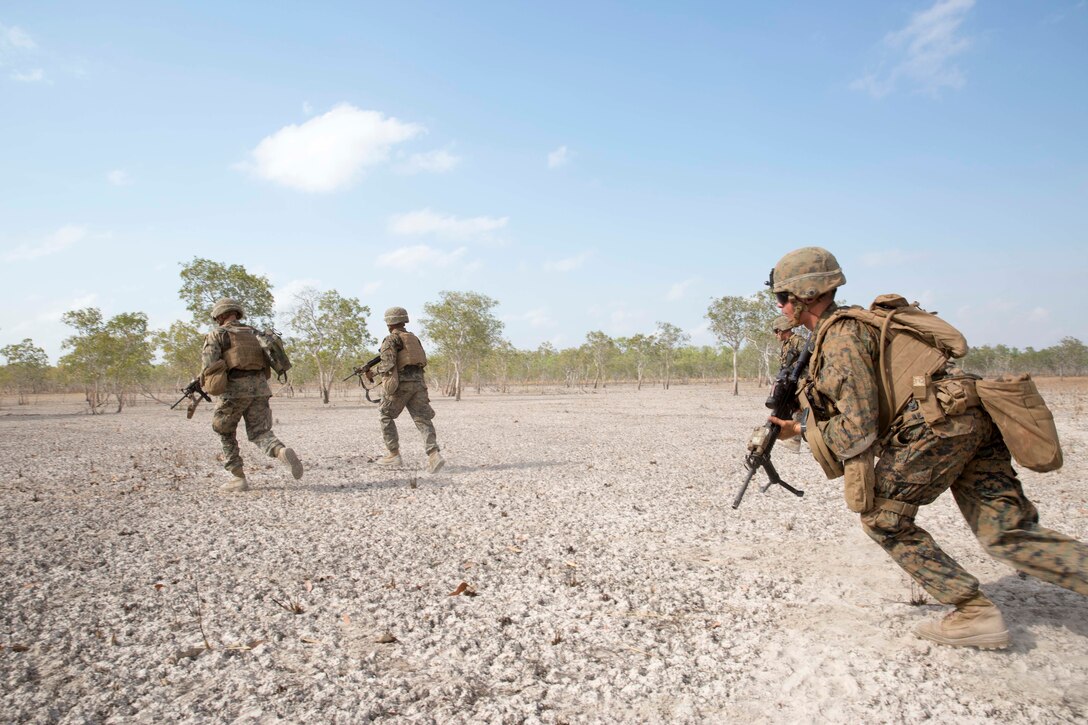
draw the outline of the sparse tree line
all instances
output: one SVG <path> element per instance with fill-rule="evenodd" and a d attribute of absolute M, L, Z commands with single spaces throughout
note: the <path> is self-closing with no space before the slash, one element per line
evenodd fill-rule
<path fill-rule="evenodd" d="M 182 265 L 179 294 L 192 316 L 163 330 L 151 330 L 143 312 L 126 312 L 107 319 L 94 307 L 66 312 L 62 319 L 74 332 L 61 344 L 64 351 L 55 366 L 31 338 L 0 348 L 0 388 L 24 405 L 36 394 L 81 391 L 90 412 L 119 411 L 142 398 L 159 401 L 199 373 L 201 346 L 210 325 L 210 309 L 220 297 L 234 297 L 245 307 L 249 324 L 281 329 L 293 364 L 289 383 L 279 388 L 282 395 L 319 395 L 327 404 L 333 395 L 352 395 L 356 384 L 340 380 L 358 363 L 376 354 L 377 341 L 367 330 L 371 308 L 334 290 L 304 289 L 295 295 L 285 313 L 276 320 L 270 282 L 242 267 L 196 258 Z M 612 384 L 659 385 L 665 389 L 676 383 L 707 383 L 729 379 L 736 395 L 741 377 L 761 383 L 776 372 L 779 346 L 770 328 L 777 311 L 769 292 L 712 299 L 705 317 L 720 346 L 693 346 L 687 333 L 672 323 L 659 322 L 652 331 L 614 338 L 599 330 L 588 332 L 582 345 L 559 350 L 546 341 L 534 350 L 519 350 L 502 337 L 503 324 L 493 313 L 499 302 L 479 293 L 443 291 L 437 301 L 426 303 L 413 322 L 428 345 L 430 383 L 458 401 L 464 391 L 562 388 L 592 390 Z M 965 369 L 988 376 L 1013 371 L 1058 377 L 1088 375 L 1088 345 L 1068 336 L 1058 344 L 1041 350 L 984 346 L 971 349 L 962 364 Z"/>

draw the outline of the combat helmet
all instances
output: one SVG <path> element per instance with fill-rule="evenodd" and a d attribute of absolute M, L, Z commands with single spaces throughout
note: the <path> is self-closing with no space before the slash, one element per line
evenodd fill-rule
<path fill-rule="evenodd" d="M 832 253 L 822 247 L 804 247 L 790 252 L 780 259 L 773 269 L 768 284 L 775 293 L 785 292 L 799 299 L 809 299 L 814 298 L 845 284 L 846 279 L 836 258 Z"/>
<path fill-rule="evenodd" d="M 785 315 L 780 315 L 774 319 L 772 326 L 772 330 L 774 333 L 778 333 L 791 330 L 796 326 L 791 319 Z"/>
<path fill-rule="evenodd" d="M 244 318 L 244 310 L 239 302 L 231 298 L 222 298 L 216 302 L 211 311 L 211 316 L 213 320 L 218 321 L 219 317 L 229 312 L 233 312 L 237 313 L 239 319 Z"/>
<path fill-rule="evenodd" d="M 397 306 L 386 310 L 384 314 L 384 320 L 386 324 L 390 326 L 409 322 L 409 317 L 405 308 Z"/>

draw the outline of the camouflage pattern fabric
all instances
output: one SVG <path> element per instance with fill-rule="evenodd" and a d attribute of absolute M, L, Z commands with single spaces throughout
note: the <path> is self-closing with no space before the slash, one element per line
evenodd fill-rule
<path fill-rule="evenodd" d="M 955 435 L 934 433 L 912 402 L 892 425 L 889 441 L 877 449 L 876 496 L 913 505 L 928 505 L 949 488 L 966 521 L 988 553 L 1022 571 L 1088 596 L 1088 545 L 1038 525 L 1038 512 L 1024 494 L 999 431 L 982 408 L 973 408 L 956 418 Z M 835 323 L 825 336 L 817 376 L 811 381 L 818 427 L 809 426 L 808 435 L 820 435 L 839 459 L 854 457 L 876 443 L 878 420 L 878 333 L 864 323 L 847 319 Z M 979 594 L 979 582 L 939 547 L 928 532 L 917 525 L 912 517 L 881 508 L 861 514 L 863 529 L 932 596 L 944 604 L 958 604 Z M 816 333 L 836 308 L 833 303 L 817 324 Z"/>
<path fill-rule="evenodd" d="M 877 439 L 879 417 L 878 386 L 879 335 L 870 326 L 849 318 L 837 321 L 827 333 L 822 346 L 817 376 L 811 382 L 823 437 L 829 448 L 843 461 L 867 451 Z M 822 315 L 813 333 L 817 335 L 830 316 L 838 307 L 833 302 Z"/>
<path fill-rule="evenodd" d="M 877 467 L 876 496 L 918 505 L 930 504 L 949 487 L 967 523 L 988 553 L 1020 571 L 1088 596 L 1088 545 L 1038 525 L 1038 511 L 1025 495 L 1010 461 L 1010 454 L 992 420 L 981 408 L 975 408 L 960 417 L 969 422 L 969 433 L 953 437 L 940 437 L 921 419 L 898 432 L 884 449 Z M 943 604 L 958 604 L 979 594 L 979 581 L 940 548 L 927 531 L 918 526 L 913 519 L 891 511 L 878 509 L 862 514 L 863 530 L 931 595 Z"/>
<path fill-rule="evenodd" d="M 243 463 L 237 439 L 237 429 L 239 421 L 244 418 L 247 438 L 256 445 L 267 455 L 274 458 L 279 449 L 285 446 L 272 431 L 273 419 L 268 396 L 229 395 L 229 391 L 219 399 L 214 412 L 212 426 L 213 430 L 220 435 L 224 456 L 224 468 L 229 471 L 241 467 Z M 249 376 L 248 380 L 255 377 L 261 378 L 261 382 L 265 382 L 261 376 Z"/>
<path fill-rule="evenodd" d="M 780 354 L 780 368 L 785 369 L 793 366 L 799 357 L 806 343 L 806 339 L 794 332 L 786 341 L 782 343 Z"/>
<path fill-rule="evenodd" d="M 226 390 L 219 398 L 213 415 L 212 428 L 220 437 L 224 455 L 224 469 L 231 471 L 241 467 L 243 463 L 237 439 L 237 427 L 240 420 L 245 419 L 247 438 L 272 458 L 283 444 L 272 431 L 273 420 L 269 402 L 271 391 L 264 374 L 258 374 L 228 377 Z M 222 358 L 223 340 L 227 337 L 223 327 L 218 327 L 206 336 L 202 352 L 202 363 L 205 368 Z M 242 324 L 235 321 L 227 324 Z"/>
<path fill-rule="evenodd" d="M 227 388 L 224 397 L 233 396 L 260 396 L 271 397 L 272 394 L 264 375 L 228 378 Z M 234 325 L 246 326 L 238 321 L 233 321 L 226 326 L 218 327 L 206 336 L 202 350 L 202 365 L 204 369 L 223 357 L 223 348 L 224 342 L 227 338 L 226 327 Z"/>
<path fill-rule="evenodd" d="M 396 369 L 397 354 L 402 345 L 398 336 L 394 333 L 390 333 L 383 340 L 379 349 L 380 361 L 376 367 L 379 375 L 384 376 L 389 374 Z"/>
<path fill-rule="evenodd" d="M 393 395 L 384 398 L 379 408 L 381 430 L 386 447 L 390 452 L 399 451 L 399 439 L 395 419 L 406 408 L 424 439 L 426 454 L 439 450 L 436 440 L 436 432 L 432 422 L 435 412 L 430 404 L 427 389 L 420 370 L 418 374 L 411 368 L 404 368 L 398 388 Z M 408 371 L 408 375 L 404 376 L 404 371 Z"/>

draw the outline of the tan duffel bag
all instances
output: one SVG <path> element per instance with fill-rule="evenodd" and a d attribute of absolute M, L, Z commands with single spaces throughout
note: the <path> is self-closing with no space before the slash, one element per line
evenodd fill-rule
<path fill-rule="evenodd" d="M 1017 463 L 1035 472 L 1048 472 L 1060 468 L 1063 463 L 1062 452 L 1053 416 L 1028 373 L 1012 376 L 1002 376 L 995 380 L 978 380 L 974 385 L 983 406 L 1000 430 L 1006 444 Z"/>

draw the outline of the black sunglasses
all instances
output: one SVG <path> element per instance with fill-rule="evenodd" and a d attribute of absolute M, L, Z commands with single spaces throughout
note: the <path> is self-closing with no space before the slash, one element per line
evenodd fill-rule
<path fill-rule="evenodd" d="M 786 291 L 781 292 L 774 292 L 775 298 L 779 305 L 784 305 L 788 303 L 790 294 Z M 774 284 L 774 268 L 770 272 L 769 277 L 765 285 L 769 287 L 773 290 Z"/>

